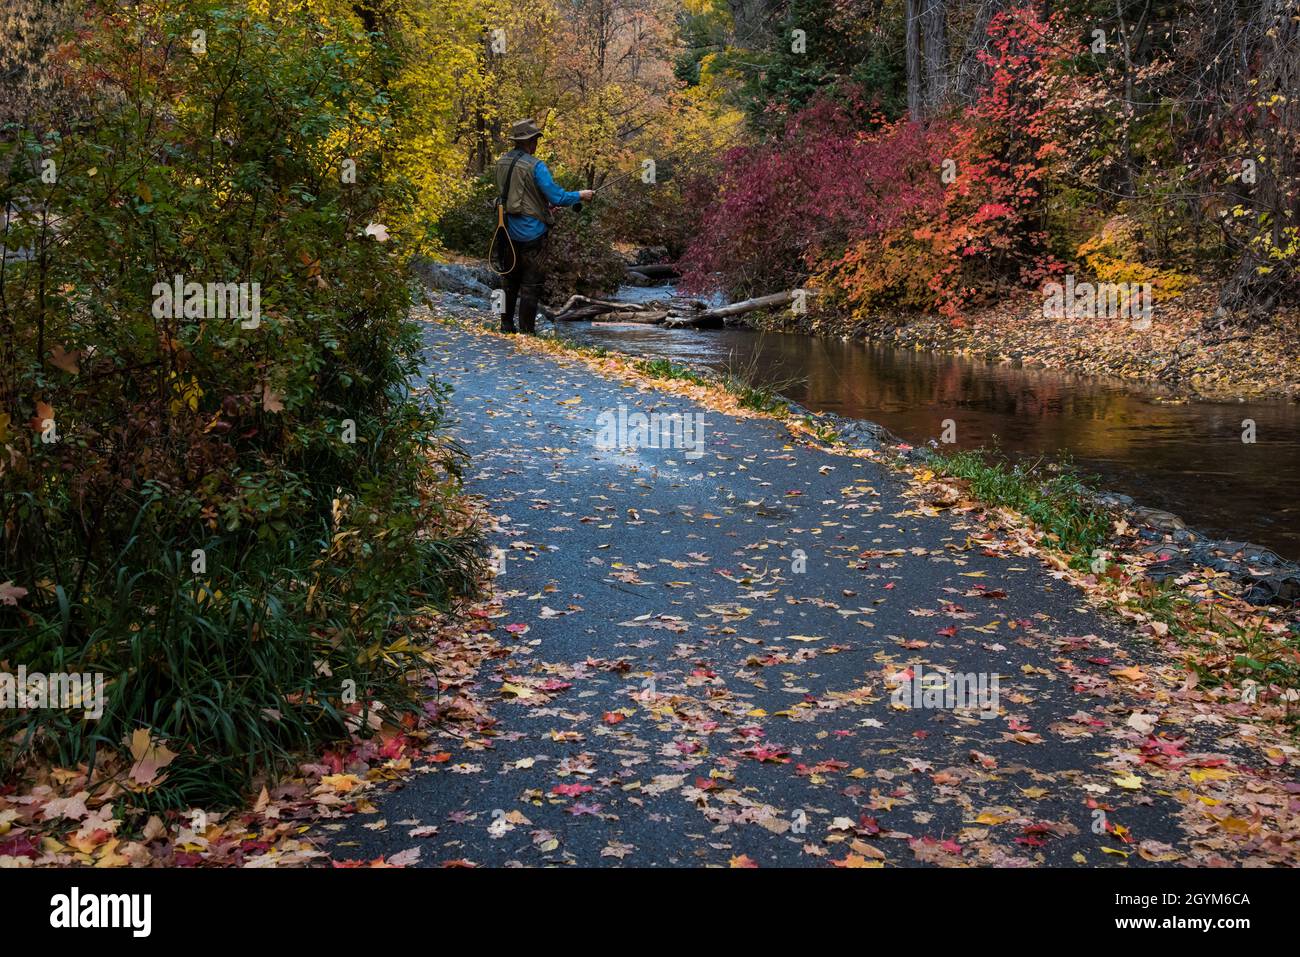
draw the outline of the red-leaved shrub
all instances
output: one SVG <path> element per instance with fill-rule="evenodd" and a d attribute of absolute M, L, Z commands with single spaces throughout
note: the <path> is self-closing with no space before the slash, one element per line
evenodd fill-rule
<path fill-rule="evenodd" d="M 1053 124 L 1056 68 L 1067 50 L 1053 25 L 1028 7 L 1001 12 L 990 24 L 991 50 L 981 54 L 991 72 L 987 89 L 957 120 L 887 122 L 865 106 L 860 91 L 841 89 L 821 96 L 789 120 L 780 138 L 760 145 L 735 149 L 726 156 L 700 230 L 684 256 L 684 286 L 693 289 L 722 289 L 734 296 L 759 294 L 809 284 L 820 286 L 830 301 L 859 314 L 879 307 L 934 308 L 958 321 L 962 307 L 1007 283 L 1035 284 L 1059 268 L 1048 251 L 1045 214 L 1048 171 L 1064 152 Z"/>
<path fill-rule="evenodd" d="M 723 289 L 734 295 L 754 294 L 797 285 L 826 259 L 860 240 L 896 229 L 921 213 L 936 214 L 942 201 L 933 134 L 909 123 L 887 123 L 878 115 L 870 116 L 859 95 L 852 91 L 819 98 L 790 120 L 781 138 L 770 143 L 734 149 L 724 158 L 722 175 L 713 186 L 714 195 L 696 236 L 683 257 L 685 287 L 695 289 Z"/>

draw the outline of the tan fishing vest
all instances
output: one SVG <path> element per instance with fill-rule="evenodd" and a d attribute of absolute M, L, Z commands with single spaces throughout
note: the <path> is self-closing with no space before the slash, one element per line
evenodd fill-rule
<path fill-rule="evenodd" d="M 539 162 L 538 157 L 519 150 L 511 150 L 498 159 L 495 169 L 498 196 L 504 187 L 507 174 L 512 162 L 518 157 L 511 180 L 509 194 L 506 198 L 506 213 L 512 215 L 525 215 L 540 220 L 548 226 L 554 225 L 554 219 L 535 179 L 535 168 Z"/>

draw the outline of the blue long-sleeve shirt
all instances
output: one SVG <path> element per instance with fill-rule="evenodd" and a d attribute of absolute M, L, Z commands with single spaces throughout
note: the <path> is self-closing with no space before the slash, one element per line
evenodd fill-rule
<path fill-rule="evenodd" d="M 566 191 L 556 184 L 549 170 L 544 162 L 539 161 L 534 168 L 534 179 L 546 201 L 553 206 L 572 206 L 580 201 L 580 194 L 575 191 Z M 523 242 L 535 239 L 543 235 L 547 230 L 546 223 L 534 217 L 515 214 L 507 214 L 507 229 L 512 239 Z"/>

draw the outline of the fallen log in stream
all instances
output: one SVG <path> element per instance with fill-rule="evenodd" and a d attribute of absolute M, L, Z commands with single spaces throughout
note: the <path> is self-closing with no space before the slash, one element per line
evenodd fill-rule
<path fill-rule="evenodd" d="M 580 295 L 572 295 L 562 307 L 551 314 L 552 321 L 576 321 L 589 320 L 606 313 L 618 311 L 641 311 L 639 305 L 594 299 Z"/>
<path fill-rule="evenodd" d="M 796 290 L 790 290 L 741 301 L 712 309 L 706 309 L 695 312 L 677 315 L 670 315 L 664 324 L 671 328 L 686 327 L 704 328 L 725 326 L 727 320 L 756 310 L 774 308 L 789 304 L 795 297 Z"/>
<path fill-rule="evenodd" d="M 658 310 L 609 312 L 591 319 L 595 323 L 621 323 L 660 324 L 670 315 L 668 310 L 662 309 Z"/>
<path fill-rule="evenodd" d="M 601 300 L 579 295 L 571 296 L 560 309 L 550 313 L 550 318 L 555 321 L 631 322 L 647 324 L 662 324 L 670 328 L 719 328 L 728 320 L 755 310 L 775 308 L 789 304 L 794 300 L 797 290 L 788 290 L 709 309 L 699 301 L 630 303 Z"/>
<path fill-rule="evenodd" d="M 629 266 L 627 271 L 637 273 L 651 280 L 670 280 L 679 278 L 680 274 L 674 264 L 645 264 L 643 265 Z"/>

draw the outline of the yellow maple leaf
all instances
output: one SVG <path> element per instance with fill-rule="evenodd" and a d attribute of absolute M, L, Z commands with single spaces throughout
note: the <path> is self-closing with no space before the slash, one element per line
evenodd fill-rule
<path fill-rule="evenodd" d="M 884 868 L 884 861 L 876 860 L 868 860 L 860 855 L 849 853 L 842 861 L 832 861 L 836 867 L 847 868 L 860 869 L 869 868 Z"/>
<path fill-rule="evenodd" d="M 321 776 L 321 785 L 341 794 L 349 792 L 360 786 L 363 782 L 355 774 L 338 774 Z"/>
<path fill-rule="evenodd" d="M 1226 817 L 1221 819 L 1216 819 L 1218 824 L 1226 830 L 1232 833 L 1239 834 L 1248 834 L 1252 829 L 1251 823 L 1241 818 L 1231 817 Z"/>
<path fill-rule="evenodd" d="M 172 385 L 175 396 L 169 404 L 170 411 L 174 415 L 178 414 L 182 408 L 188 408 L 192 411 L 197 411 L 199 402 L 204 393 L 196 378 L 190 375 L 188 383 L 179 381 L 175 372 L 172 372 L 169 377 L 172 381 Z"/>
<path fill-rule="evenodd" d="M 104 844 L 95 855 L 94 867 L 99 868 L 125 867 L 130 865 L 130 860 L 116 850 L 120 842 L 118 838 L 113 838 Z"/>

